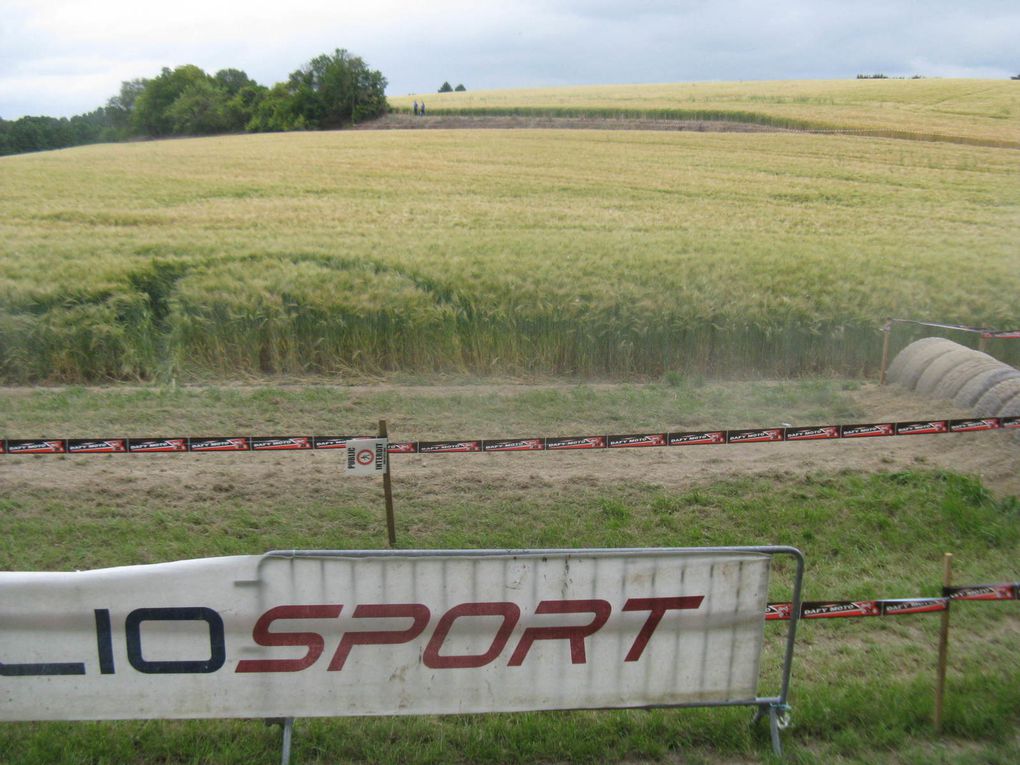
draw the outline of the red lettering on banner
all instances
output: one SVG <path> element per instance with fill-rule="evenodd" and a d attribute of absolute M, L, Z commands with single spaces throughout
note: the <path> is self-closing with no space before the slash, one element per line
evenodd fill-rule
<path fill-rule="evenodd" d="M 274 620 L 293 619 L 317 619 L 338 618 L 343 605 L 284 605 L 270 609 L 259 618 L 253 629 L 253 640 L 259 645 L 269 647 L 296 646 L 306 646 L 308 650 L 304 657 L 297 659 L 276 659 L 244 660 L 238 661 L 236 673 L 273 672 L 294 672 L 303 670 L 314 664 L 320 657 L 324 649 L 324 640 L 320 634 L 312 632 L 291 632 L 275 633 L 268 630 Z"/>
<path fill-rule="evenodd" d="M 413 624 L 405 630 L 394 630 L 351 632 L 345 632 L 328 667 L 328 671 L 338 671 L 342 669 L 353 645 L 388 645 L 408 643 L 423 632 L 431 617 L 430 611 L 424 604 L 372 604 L 358 605 L 353 612 L 353 618 L 413 618 Z"/>
<path fill-rule="evenodd" d="M 521 606 L 507 601 L 461 603 L 448 609 L 439 620 L 422 654 L 422 664 L 433 669 L 459 669 L 483 667 L 493 662 L 504 650 L 521 617 Z M 303 646 L 307 649 L 303 657 L 282 659 L 246 659 L 238 661 L 235 672 L 242 673 L 299 672 L 314 665 L 325 650 L 325 637 L 317 632 L 270 631 L 273 623 L 280 620 L 337 619 L 344 606 L 340 604 L 279 605 L 260 615 L 252 631 L 252 638 L 257 645 L 269 648 Z M 611 617 L 612 605 L 601 598 L 572 600 L 542 600 L 534 610 L 534 615 L 591 614 L 593 618 L 586 624 L 527 627 L 508 661 L 508 666 L 520 666 L 537 640 L 564 640 L 569 643 L 571 663 L 586 664 L 585 639 L 599 631 Z M 393 645 L 409 643 L 421 635 L 430 623 L 432 614 L 427 605 L 416 603 L 362 604 L 354 607 L 353 619 L 409 619 L 413 622 L 405 629 L 344 631 L 327 671 L 341 671 L 355 645 Z M 622 611 L 649 613 L 624 659 L 629 662 L 639 661 L 665 614 L 673 610 L 692 610 L 700 608 L 705 596 L 631 598 L 625 601 Z M 468 654 L 441 654 L 457 620 L 469 617 L 500 617 L 502 621 L 484 652 Z"/>
<path fill-rule="evenodd" d="M 637 598 L 628 599 L 624 606 L 622 611 L 650 611 L 648 617 L 625 658 L 626 662 L 636 661 L 640 658 L 652 635 L 663 617 L 668 610 L 685 609 L 695 609 L 699 608 L 705 596 L 685 596 L 683 597 Z"/>
<path fill-rule="evenodd" d="M 608 601 L 596 599 L 584 600 L 549 600 L 541 601 L 535 611 L 535 614 L 593 613 L 596 617 L 587 625 L 556 627 L 531 627 L 525 630 L 516 649 L 508 662 L 508 666 L 518 666 L 522 664 L 533 643 L 537 640 L 569 640 L 572 664 L 586 663 L 584 639 L 596 632 L 604 626 L 610 615 L 612 609 Z"/>
<path fill-rule="evenodd" d="M 427 667 L 435 669 L 466 668 L 478 668 L 490 663 L 501 653 L 520 617 L 520 609 L 516 604 L 509 602 L 469 602 L 452 607 L 441 618 L 423 654 L 423 662 Z M 483 654 L 454 656 L 442 656 L 439 652 L 457 618 L 470 616 L 501 616 L 504 620 L 488 648 Z"/>

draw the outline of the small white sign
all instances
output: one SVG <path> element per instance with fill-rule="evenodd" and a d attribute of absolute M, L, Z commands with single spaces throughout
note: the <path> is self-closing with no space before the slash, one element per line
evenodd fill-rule
<path fill-rule="evenodd" d="M 384 473 L 387 468 L 387 456 L 388 438 L 373 438 L 371 439 L 353 439 L 347 442 L 346 451 L 346 473 L 360 475 L 376 475 Z"/>

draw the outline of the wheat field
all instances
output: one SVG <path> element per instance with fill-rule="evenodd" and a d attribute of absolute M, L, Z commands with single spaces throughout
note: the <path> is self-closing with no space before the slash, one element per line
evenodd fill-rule
<path fill-rule="evenodd" d="M 875 370 L 881 341 L 877 330 L 887 315 L 1008 328 L 1020 325 L 1020 151 L 1002 148 L 845 135 L 585 130 L 364 131 L 254 135 L 94 146 L 0 159 L 0 378 L 7 382 L 214 378 L 271 374 L 471 372 L 485 374 L 654 375 L 666 372 L 739 375 L 857 374 Z M 934 108 L 921 100 L 872 112 L 901 128 Z M 867 87 L 948 86 L 941 81 L 867 82 Z M 975 97 L 975 110 L 1015 109 L 1013 97 L 997 96 L 999 108 Z M 1008 137 L 1017 120 L 1010 115 L 998 137 Z M 772 105 L 793 111 L 811 106 L 793 102 Z"/>
<path fill-rule="evenodd" d="M 785 127 L 841 131 L 859 131 L 870 134 L 944 140 L 1020 148 L 1020 83 L 1004 80 L 944 79 L 866 79 L 840 80 L 767 81 L 578 86 L 535 89 L 514 89 L 436 94 L 416 94 L 389 99 L 395 108 L 410 112 L 413 100 L 426 100 L 430 112 L 477 114 L 530 113 L 619 117 L 635 116 L 727 120 Z"/>

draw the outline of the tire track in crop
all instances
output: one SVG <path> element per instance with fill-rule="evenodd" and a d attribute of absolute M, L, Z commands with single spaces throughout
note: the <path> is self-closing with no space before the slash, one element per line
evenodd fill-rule
<path fill-rule="evenodd" d="M 880 128 L 825 127 L 821 125 L 777 125 L 737 120 L 710 120 L 655 118 L 636 116 L 603 117 L 533 116 L 448 115 L 438 112 L 424 118 L 396 112 L 355 127 L 359 130 L 498 129 L 505 130 L 524 129 L 639 130 L 675 132 L 782 133 L 812 134 L 947 143 L 988 148 L 1020 150 L 1020 142 L 941 134 L 931 134 Z"/>

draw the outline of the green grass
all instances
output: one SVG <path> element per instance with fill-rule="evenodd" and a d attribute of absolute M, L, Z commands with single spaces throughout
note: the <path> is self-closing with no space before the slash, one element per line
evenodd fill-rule
<path fill-rule="evenodd" d="M 874 372 L 882 343 L 877 329 L 888 315 L 1009 328 L 1020 324 L 1014 293 L 1020 292 L 1020 259 L 1013 235 L 1020 220 L 1020 155 L 1016 150 L 841 136 L 600 131 L 483 131 L 459 130 L 263 135 L 92 147 L 0 159 L 5 189 L 0 208 L 0 379 L 6 382 L 204 379 L 319 374 L 455 373 L 632 377 L 663 374 L 752 376 Z M 873 114 L 929 114 L 933 103 L 906 99 L 897 109 L 873 106 Z M 1009 96 L 990 94 L 1011 110 Z"/>
<path fill-rule="evenodd" d="M 15 438 L 172 434 L 200 435 L 199 431 L 312 433 L 344 435 L 375 432 L 379 419 L 387 418 L 393 440 L 424 440 L 467 437 L 486 438 L 564 435 L 625 429 L 650 430 L 776 426 L 781 420 L 803 424 L 856 420 L 867 415 L 853 395 L 867 386 L 855 380 L 813 379 L 748 383 L 713 383 L 669 375 L 658 383 L 508 385 L 503 387 L 472 381 L 446 387 L 419 384 L 371 386 L 314 385 L 276 386 L 154 386 L 38 388 L 0 391 L 0 437 Z"/>
<path fill-rule="evenodd" d="M 990 499 L 976 480 L 944 473 L 912 473 L 873 477 L 850 475 L 811 478 L 785 486 L 763 479 L 730 481 L 694 492 L 670 492 L 648 486 L 563 494 L 537 492 L 525 499 L 485 498 L 484 493 L 437 503 L 401 497 L 399 535 L 404 544 L 427 548 L 496 546 L 713 545 L 771 542 L 797 544 L 808 554 L 807 598 L 929 595 L 938 593 L 940 552 L 949 545 L 957 553 L 957 581 L 980 582 L 1015 576 L 1020 537 L 1020 504 Z M 657 759 L 693 748 L 695 756 L 769 760 L 765 733 L 747 728 L 747 710 L 678 711 L 471 716 L 450 718 L 298 721 L 296 752 L 299 762 L 597 762 L 639 758 Z M 50 489 L 5 506 L 6 531 L 2 554 L 5 567 L 104 565 L 117 562 L 250 552 L 271 547 L 377 547 L 382 540 L 377 508 L 332 493 L 298 513 L 281 512 L 278 497 L 217 502 L 200 513 L 156 512 L 154 496 L 131 511 L 90 503 L 88 511 Z M 795 727 L 784 736 L 794 762 L 817 762 L 834 755 L 847 762 L 899 761 L 895 757 L 928 746 L 937 617 L 804 623 L 794 673 Z M 6 762 L 240 762 L 271 759 L 277 739 L 254 722 L 129 722 L 97 724 L 17 724 L 4 726 L 0 756 Z M 1015 604 L 962 604 L 956 608 L 946 732 L 953 748 L 975 749 L 989 762 L 1015 756 L 1020 677 L 1014 660 Z M 774 642 L 766 663 L 774 671 L 779 645 Z M 945 762 L 968 762 L 954 755 Z"/>
<path fill-rule="evenodd" d="M 939 470 L 907 469 L 875 474 L 850 472 L 737 476 L 704 485 L 661 484 L 654 474 L 639 480 L 579 483 L 520 473 L 472 472 L 469 458 L 436 457 L 426 475 L 395 469 L 398 539 L 404 548 L 667 546 L 793 543 L 808 557 L 805 598 L 896 597 L 939 594 L 943 551 L 953 551 L 958 584 L 1020 579 L 1020 504 L 1015 497 L 994 497 L 977 478 Z M 0 568 L 20 570 L 64 570 L 262 551 L 272 548 L 380 548 L 385 540 L 379 483 L 339 479 L 334 454 L 267 456 L 2 458 Z M 390 415 L 392 431 L 410 437 L 546 433 L 629 416 L 640 427 L 756 424 L 862 416 L 855 383 L 836 381 L 711 386 L 672 378 L 655 385 L 567 386 L 498 391 L 466 385 L 447 391 L 421 388 L 146 388 L 9 391 L 0 396 L 0 430 L 10 436 L 118 431 L 236 429 L 243 423 L 258 431 L 325 424 L 341 431 L 373 429 L 378 412 Z M 945 736 L 937 739 L 931 730 L 938 616 L 803 622 L 793 674 L 794 727 L 783 734 L 788 761 L 798 763 L 1013 763 L 1020 754 L 1020 672 L 1014 651 L 1020 618 L 1016 603 L 954 604 Z M 773 762 L 766 730 L 748 727 L 749 709 L 553 713 L 409 718 L 298 720 L 294 761 L 412 763 Z M 280 732 L 255 721 L 4 724 L 0 730 L 0 763 L 244 763 L 277 759 Z M 782 626 L 769 624 L 762 691 L 775 689 Z M 787 598 L 791 564 L 777 561 L 772 599 Z"/>

